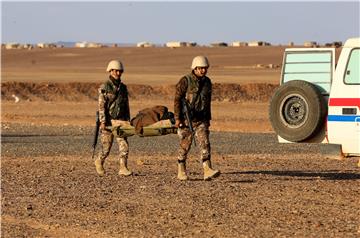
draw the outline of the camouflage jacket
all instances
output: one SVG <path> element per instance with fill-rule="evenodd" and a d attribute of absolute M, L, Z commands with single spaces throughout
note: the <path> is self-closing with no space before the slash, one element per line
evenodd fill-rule
<path fill-rule="evenodd" d="M 184 118 L 181 101 L 182 99 L 186 99 L 190 105 L 191 114 L 193 122 L 207 122 L 211 120 L 211 107 L 212 85 L 211 80 L 205 76 L 199 79 L 195 74 L 191 73 L 190 74 L 183 76 L 176 85 L 176 90 L 174 102 L 174 111 L 175 119 L 184 120 Z"/>
<path fill-rule="evenodd" d="M 117 80 L 110 76 L 109 75 L 109 79 L 105 83 L 100 86 L 99 91 L 98 106 L 99 114 L 99 118 L 101 123 L 105 123 L 107 126 L 111 124 L 111 119 L 129 121 L 130 119 L 130 111 L 129 106 L 128 93 L 126 85 L 121 82 L 121 80 Z"/>

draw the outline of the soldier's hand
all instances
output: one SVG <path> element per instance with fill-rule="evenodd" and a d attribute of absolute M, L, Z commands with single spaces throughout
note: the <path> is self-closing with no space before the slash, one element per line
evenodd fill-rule
<path fill-rule="evenodd" d="M 183 126 L 183 125 L 182 121 L 177 119 L 175 123 L 175 127 L 178 128 L 184 127 Z"/>
<path fill-rule="evenodd" d="M 100 125 L 100 129 L 103 130 L 105 130 L 105 123 L 101 123 Z"/>

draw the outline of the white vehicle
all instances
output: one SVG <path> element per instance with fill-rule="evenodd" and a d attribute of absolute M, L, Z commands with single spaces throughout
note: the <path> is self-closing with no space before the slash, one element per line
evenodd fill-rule
<path fill-rule="evenodd" d="M 360 38 L 347 39 L 343 47 L 335 70 L 335 48 L 292 48 L 286 49 L 284 54 L 280 85 L 275 91 L 272 97 L 270 104 L 269 115 L 272 126 L 278 137 L 280 143 L 292 142 L 325 143 L 340 145 L 343 156 L 360 156 Z"/>

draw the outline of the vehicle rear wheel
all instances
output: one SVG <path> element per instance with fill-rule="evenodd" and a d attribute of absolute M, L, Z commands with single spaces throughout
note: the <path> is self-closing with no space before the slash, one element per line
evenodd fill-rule
<path fill-rule="evenodd" d="M 294 80 L 286 83 L 277 88 L 272 97 L 270 104 L 269 115 L 270 121 L 274 130 L 278 135 L 287 140 L 293 142 L 300 142 L 312 138 L 321 128 L 324 125 L 327 112 L 327 108 L 326 101 L 316 86 L 308 82 L 300 80 Z"/>

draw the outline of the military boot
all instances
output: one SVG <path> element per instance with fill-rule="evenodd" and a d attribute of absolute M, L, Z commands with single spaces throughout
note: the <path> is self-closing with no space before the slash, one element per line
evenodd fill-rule
<path fill-rule="evenodd" d="M 127 167 L 127 159 L 121 158 L 120 161 L 120 166 L 119 173 L 117 174 L 121 175 L 128 176 L 132 175 L 132 171 L 130 171 Z"/>
<path fill-rule="evenodd" d="M 209 180 L 213 178 L 218 177 L 220 175 L 220 171 L 218 170 L 213 170 L 211 166 L 211 161 L 209 160 L 205 160 L 203 161 L 204 175 L 204 180 Z"/>
<path fill-rule="evenodd" d="M 186 174 L 186 161 L 184 160 L 182 161 L 178 160 L 178 175 L 177 177 L 178 179 L 183 181 L 188 180 L 188 176 Z"/>
<path fill-rule="evenodd" d="M 99 158 L 98 157 L 95 161 L 95 165 L 96 171 L 99 176 L 104 176 L 105 172 L 104 167 L 103 168 L 104 162 L 106 160 Z"/>

